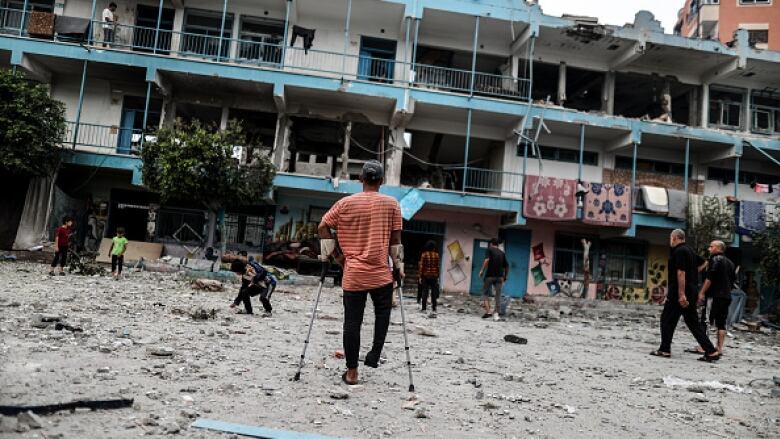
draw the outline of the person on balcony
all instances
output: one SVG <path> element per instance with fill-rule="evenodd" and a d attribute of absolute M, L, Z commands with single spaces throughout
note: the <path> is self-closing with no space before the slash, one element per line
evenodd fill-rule
<path fill-rule="evenodd" d="M 110 47 L 114 41 L 116 26 L 118 19 L 118 15 L 115 14 L 117 7 L 116 3 L 112 2 L 102 11 L 103 31 L 103 47 Z"/>

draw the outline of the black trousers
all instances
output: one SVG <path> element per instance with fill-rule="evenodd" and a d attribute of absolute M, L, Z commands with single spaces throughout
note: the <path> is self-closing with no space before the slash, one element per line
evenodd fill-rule
<path fill-rule="evenodd" d="M 272 312 L 272 307 L 270 301 L 270 296 L 269 291 L 256 285 L 252 285 L 245 281 L 244 280 L 237 296 L 234 300 L 234 305 L 238 305 L 239 303 L 243 302 L 246 314 L 253 314 L 253 310 L 251 302 L 251 297 L 260 295 L 260 300 L 265 311 L 269 313 Z"/>
<path fill-rule="evenodd" d="M 116 271 L 119 274 L 121 274 L 123 266 L 124 256 L 122 255 L 112 255 L 111 258 L 112 269 L 112 273 Z"/>
<path fill-rule="evenodd" d="M 439 296 L 439 286 L 437 278 L 422 278 L 422 311 L 426 310 L 429 292 L 431 296 L 431 303 L 433 312 L 436 312 L 437 306 L 437 300 Z"/>
<path fill-rule="evenodd" d="M 363 291 L 344 291 L 343 300 L 345 315 L 343 330 L 343 342 L 347 368 L 357 368 L 359 359 L 360 335 L 367 298 L 370 294 L 374 306 L 375 316 L 374 334 L 372 348 L 366 356 L 366 362 L 378 363 L 387 333 L 390 321 L 392 306 L 393 283 L 375 289 Z"/>
<path fill-rule="evenodd" d="M 670 297 L 668 297 L 661 315 L 661 344 L 659 350 L 666 353 L 670 353 L 673 336 L 681 316 L 683 317 L 686 325 L 700 346 L 704 349 L 705 353 L 710 354 L 716 352 L 715 348 L 707 336 L 705 331 L 700 324 L 696 308 L 697 294 L 688 294 L 687 298 L 689 303 L 688 307 L 682 308 L 673 292 Z"/>
<path fill-rule="evenodd" d="M 713 320 L 718 330 L 726 330 L 726 322 L 728 315 L 729 308 L 731 303 L 731 298 L 726 298 L 716 297 L 712 299 L 712 304 L 710 312 L 710 320 Z"/>
<path fill-rule="evenodd" d="M 65 268 L 67 257 L 68 251 L 68 247 L 60 247 L 55 253 L 54 258 L 51 263 L 51 267 L 54 268 L 59 264 L 61 268 Z"/>

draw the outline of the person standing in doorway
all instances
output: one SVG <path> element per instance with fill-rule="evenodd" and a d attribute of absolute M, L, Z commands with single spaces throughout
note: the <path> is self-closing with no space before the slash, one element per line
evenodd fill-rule
<path fill-rule="evenodd" d="M 103 47 L 110 47 L 114 41 L 117 21 L 119 16 L 115 14 L 117 7 L 116 3 L 112 2 L 102 11 L 103 31 Z"/>
<path fill-rule="evenodd" d="M 698 321 L 695 305 L 698 297 L 697 290 L 698 265 L 696 253 L 685 243 L 686 236 L 684 230 L 676 229 L 671 232 L 670 238 L 671 254 L 668 265 L 668 289 L 666 301 L 661 316 L 661 343 L 659 349 L 651 352 L 651 355 L 667 358 L 671 357 L 671 345 L 675 329 L 682 315 L 688 328 L 705 353 L 699 360 L 704 361 L 717 361 L 720 357 Z"/>
<path fill-rule="evenodd" d="M 735 265 L 724 255 L 726 246 L 723 241 L 716 240 L 711 242 L 708 249 L 710 256 L 707 267 L 706 276 L 698 295 L 698 303 L 704 303 L 706 294 L 712 298 L 710 313 L 710 320 L 714 321 L 718 331 L 717 336 L 717 347 L 718 355 L 722 355 L 726 334 L 726 322 L 731 302 L 731 292 L 736 280 Z"/>
<path fill-rule="evenodd" d="M 432 313 L 428 316 L 435 319 L 437 311 L 437 301 L 440 292 L 439 287 L 439 281 L 440 257 L 436 249 L 436 245 L 434 241 L 428 241 L 420 258 L 418 269 L 422 288 L 421 307 L 422 312 L 426 311 L 429 292 L 431 297 Z"/>
<path fill-rule="evenodd" d="M 492 315 L 495 321 L 500 321 L 500 312 L 502 288 L 508 277 L 509 266 L 505 254 L 499 247 L 499 243 L 497 239 L 492 239 L 489 244 L 486 256 L 479 273 L 480 278 L 484 277 L 483 302 L 483 307 L 485 311 L 483 318 L 490 318 Z M 491 313 L 489 294 L 492 288 L 495 296 L 495 311 Z"/>
<path fill-rule="evenodd" d="M 71 234 L 74 233 L 73 227 L 74 223 L 73 218 L 69 216 L 65 216 L 62 220 L 62 225 L 57 228 L 55 234 L 55 243 L 54 241 L 55 254 L 51 264 L 50 275 L 55 275 L 55 268 L 59 263 L 59 275 L 64 276 L 64 268 L 66 264 Z"/>
<path fill-rule="evenodd" d="M 112 240 L 111 247 L 109 251 L 111 256 L 112 274 L 117 280 L 120 276 L 123 268 L 124 259 L 124 255 L 127 249 L 129 240 L 125 236 L 125 231 L 124 227 L 117 227 L 116 231 L 116 235 Z"/>
<path fill-rule="evenodd" d="M 360 179 L 363 185 L 363 191 L 339 200 L 324 216 L 319 226 L 321 256 L 324 261 L 331 257 L 336 247 L 331 230 L 336 231 L 345 261 L 342 281 L 344 314 L 343 339 L 347 370 L 341 378 L 348 385 L 358 384 L 358 366 L 360 343 L 360 334 L 367 297 L 370 296 L 374 306 L 375 320 L 373 343 L 371 350 L 366 354 L 364 364 L 374 369 L 378 366 L 390 320 L 393 294 L 393 273 L 390 266 L 391 261 L 400 281 L 404 276 L 403 265 L 403 247 L 401 242 L 402 219 L 399 203 L 393 198 L 379 193 L 379 189 L 384 180 L 384 169 L 378 161 L 372 160 L 364 164 Z"/>

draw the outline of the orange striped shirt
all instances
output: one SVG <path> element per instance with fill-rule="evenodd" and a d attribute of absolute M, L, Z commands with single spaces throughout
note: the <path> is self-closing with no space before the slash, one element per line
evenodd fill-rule
<path fill-rule="evenodd" d="M 393 198 L 376 192 L 362 192 L 341 199 L 326 213 L 322 220 L 325 225 L 336 230 L 340 247 L 345 257 L 345 264 L 341 287 L 346 291 L 362 291 L 377 288 L 393 282 L 389 260 L 390 232 L 402 230 L 402 220 L 399 203 Z"/>
<path fill-rule="evenodd" d="M 421 277 L 426 278 L 438 278 L 439 276 L 440 258 L 438 253 L 434 251 L 426 251 L 422 253 L 418 266 L 419 273 Z"/>

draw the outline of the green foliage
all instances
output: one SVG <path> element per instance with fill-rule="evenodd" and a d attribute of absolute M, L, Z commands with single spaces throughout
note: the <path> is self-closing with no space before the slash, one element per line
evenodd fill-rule
<path fill-rule="evenodd" d="M 55 169 L 59 161 L 59 146 L 65 134 L 64 104 L 50 97 L 46 86 L 29 81 L 20 73 L 15 73 L 9 70 L 0 69 L 0 170 L 23 176 L 37 176 L 50 175 Z"/>
<path fill-rule="evenodd" d="M 780 282 L 780 224 L 772 224 L 760 233 L 753 234 L 754 245 L 758 250 L 761 256 L 760 265 L 763 279 L 762 284 L 767 285 L 778 285 Z"/>
<path fill-rule="evenodd" d="M 705 259 L 709 258 L 708 248 L 710 243 L 714 240 L 719 239 L 719 231 L 722 230 L 722 219 L 714 215 L 702 215 L 694 226 L 692 219 L 689 217 L 687 222 L 688 228 L 686 232 L 687 244 L 691 246 L 697 254 Z"/>
<path fill-rule="evenodd" d="M 156 139 L 145 143 L 141 151 L 143 183 L 151 190 L 160 194 L 162 200 L 199 201 L 212 211 L 222 207 L 244 206 L 258 203 L 270 190 L 275 173 L 275 169 L 268 159 L 262 145 L 248 144 L 241 127 L 236 121 L 231 121 L 226 130 L 218 131 L 197 121 L 187 125 L 177 121 L 174 126 L 161 128 L 155 133 Z M 241 162 L 233 157 L 234 146 L 244 146 L 246 154 Z"/>

